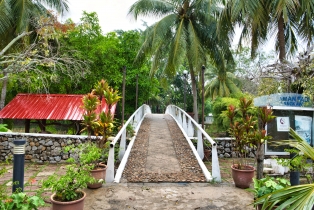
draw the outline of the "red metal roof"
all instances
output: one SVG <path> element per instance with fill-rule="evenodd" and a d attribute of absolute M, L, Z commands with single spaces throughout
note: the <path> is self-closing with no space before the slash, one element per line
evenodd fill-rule
<path fill-rule="evenodd" d="M 82 105 L 82 99 L 83 95 L 54 94 L 18 94 L 15 98 L 6 105 L 0 112 L 0 118 L 17 119 L 39 119 L 62 120 L 82 120 L 84 111 L 81 107 Z M 106 112 L 108 110 L 108 106 L 104 100 L 102 102 L 102 110 Z M 111 110 L 112 114 L 114 114 L 116 105 L 114 105 Z"/>

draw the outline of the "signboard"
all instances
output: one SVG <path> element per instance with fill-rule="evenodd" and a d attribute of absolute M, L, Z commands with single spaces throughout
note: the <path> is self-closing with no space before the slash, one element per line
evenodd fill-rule
<path fill-rule="evenodd" d="M 295 130 L 297 134 L 301 137 L 309 144 L 311 144 L 311 137 L 312 117 L 306 116 L 295 115 Z"/>
<path fill-rule="evenodd" d="M 280 132 L 285 132 L 289 131 L 290 126 L 290 122 L 289 117 L 278 117 L 276 118 L 277 122 L 277 131 Z"/>
<path fill-rule="evenodd" d="M 262 107 L 263 106 L 283 106 L 302 107 L 312 107 L 312 102 L 309 97 L 301 94 L 291 93 L 276 93 L 278 94 L 265 95 L 254 99 L 254 105 Z"/>

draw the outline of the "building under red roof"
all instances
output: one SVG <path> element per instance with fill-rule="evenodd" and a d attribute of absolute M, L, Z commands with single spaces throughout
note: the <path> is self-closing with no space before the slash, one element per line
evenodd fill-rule
<path fill-rule="evenodd" d="M 30 120 L 34 119 L 39 120 L 66 120 L 79 121 L 83 120 L 84 111 L 81 107 L 83 103 L 82 104 L 82 99 L 83 95 L 56 94 L 18 94 L 15 98 L 6 105 L 0 112 L 0 118 L 7 119 L 21 119 Z M 107 112 L 108 110 L 108 106 L 103 98 L 102 103 L 102 111 Z M 115 112 L 116 104 L 111 109 L 112 115 Z"/>

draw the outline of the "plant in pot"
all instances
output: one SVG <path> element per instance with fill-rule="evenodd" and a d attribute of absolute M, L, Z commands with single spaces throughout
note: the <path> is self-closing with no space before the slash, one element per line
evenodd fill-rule
<path fill-rule="evenodd" d="M 266 176 L 265 178 L 259 179 L 253 178 L 253 188 L 250 188 L 247 190 L 254 193 L 254 200 L 255 200 L 264 196 L 275 191 L 282 189 L 286 187 L 290 186 L 290 182 L 287 179 L 283 178 L 277 178 Z M 254 205 L 258 210 L 262 209 L 262 204 L 257 204 L 259 205 Z"/>
<path fill-rule="evenodd" d="M 103 163 L 108 155 L 109 141 L 106 146 L 108 147 L 99 148 L 94 142 L 88 141 L 88 142 L 77 145 L 78 146 L 70 145 L 65 147 L 64 150 L 66 153 L 70 152 L 70 158 L 66 161 L 70 163 L 79 165 L 90 172 L 91 176 L 94 178 L 93 182 L 89 183 L 88 183 L 87 187 L 93 189 L 101 187 L 104 182 L 105 179 L 107 166 L 104 162 Z"/>
<path fill-rule="evenodd" d="M 78 163 L 82 165 L 86 164 L 92 167 L 91 168 L 90 172 L 95 179 L 97 183 L 91 183 L 87 186 L 90 188 L 98 188 L 102 186 L 102 183 L 98 180 L 105 180 L 107 166 L 105 164 L 107 156 L 108 158 L 109 146 L 110 142 L 108 142 L 108 139 L 111 134 L 114 127 L 114 116 L 112 112 L 113 106 L 118 102 L 121 97 L 119 96 L 117 91 L 110 87 L 105 80 L 101 80 L 101 81 L 97 83 L 91 93 L 84 95 L 82 99 L 84 112 L 83 117 L 83 123 L 82 123 L 84 127 L 81 132 L 87 130 L 89 136 L 89 140 L 86 144 L 82 144 L 77 148 L 71 148 L 71 152 L 77 153 L 78 159 Z M 96 136 L 95 143 L 91 143 L 91 134 L 94 134 Z M 105 99 L 106 103 L 103 103 Z"/>
<path fill-rule="evenodd" d="M 300 183 L 300 171 L 301 173 L 304 169 L 306 167 L 310 164 L 307 163 L 307 157 L 304 156 L 304 155 L 294 148 L 290 149 L 285 149 L 285 151 L 290 153 L 290 159 L 286 159 L 280 158 L 277 159 L 277 163 L 283 166 L 289 167 L 290 175 L 290 182 L 292 186 L 301 184 Z"/>
<path fill-rule="evenodd" d="M 256 154 L 255 157 L 257 161 L 257 179 L 263 178 L 264 145 L 265 140 L 271 139 L 271 136 L 267 135 L 265 130 L 266 124 L 275 118 L 272 114 L 271 110 L 265 107 L 257 108 L 256 109 L 252 106 L 253 100 L 242 97 L 239 102 L 239 107 L 237 108 L 230 104 L 227 111 L 227 115 L 230 120 L 230 127 L 229 132 L 234 139 L 232 143 L 234 145 L 235 151 L 238 157 L 236 162 L 231 166 L 232 172 L 232 176 L 234 180 L 236 187 L 243 188 L 248 188 L 251 182 L 254 175 L 255 168 L 247 163 L 247 159 L 250 148 L 256 150 Z"/>
<path fill-rule="evenodd" d="M 94 182 L 94 178 L 90 176 L 89 170 L 86 165 L 80 166 L 76 164 L 65 165 L 65 174 L 59 174 L 55 173 L 47 177 L 47 179 L 43 180 L 41 184 L 41 188 L 40 191 L 42 192 L 46 190 L 51 190 L 53 193 L 50 198 L 52 205 L 52 210 L 63 210 L 67 209 L 67 210 L 71 209 L 76 210 L 83 210 L 84 205 L 84 201 L 86 194 L 82 189 L 86 188 L 88 183 Z"/>

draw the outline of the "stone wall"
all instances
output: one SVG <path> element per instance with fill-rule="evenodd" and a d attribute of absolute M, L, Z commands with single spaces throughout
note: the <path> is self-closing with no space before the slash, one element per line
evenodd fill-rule
<path fill-rule="evenodd" d="M 26 139 L 25 152 L 25 160 L 38 163 L 61 163 L 65 162 L 68 158 L 68 154 L 63 153 L 63 148 L 68 145 L 77 145 L 87 140 L 87 136 L 73 135 L 42 134 L 28 133 L 10 133 L 0 132 L 0 161 L 3 161 L 13 154 L 13 150 L 14 146 L 13 141 L 15 139 Z M 217 147 L 218 153 L 218 158 L 226 158 L 237 157 L 237 155 L 232 149 L 231 138 L 225 137 L 227 138 L 214 138 L 218 145 Z M 249 148 L 249 157 L 254 157 L 254 154 L 252 153 L 252 149 Z"/>
<path fill-rule="evenodd" d="M 213 140 L 217 143 L 217 147 L 218 157 L 221 158 L 233 158 L 238 157 L 238 155 L 233 148 L 234 147 L 234 143 L 232 146 L 232 138 L 228 137 L 224 137 L 220 138 L 213 138 Z M 248 152 L 248 156 L 252 158 L 254 158 L 255 157 L 254 152 L 256 152 L 251 149 L 253 148 L 247 148 Z"/>
<path fill-rule="evenodd" d="M 68 145 L 76 145 L 86 141 L 88 136 L 70 135 L 43 134 L 25 133 L 8 133 L 0 132 L 0 161 L 3 161 L 13 154 L 13 149 L 14 147 L 13 140 L 18 139 L 26 139 L 25 150 L 25 160 L 38 163 L 63 163 L 68 158 L 68 154 L 63 154 L 63 148 Z"/>

